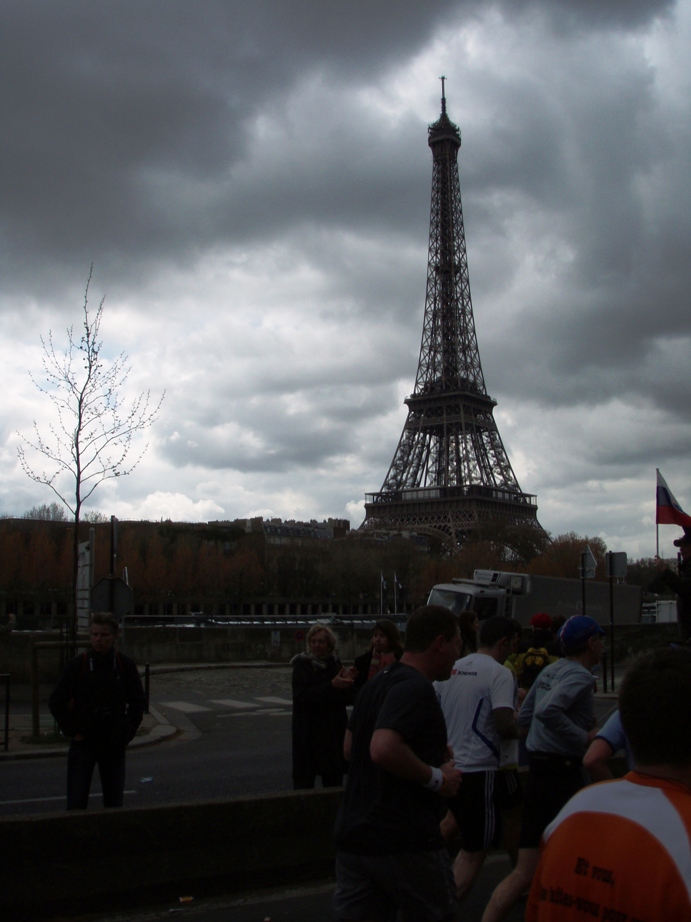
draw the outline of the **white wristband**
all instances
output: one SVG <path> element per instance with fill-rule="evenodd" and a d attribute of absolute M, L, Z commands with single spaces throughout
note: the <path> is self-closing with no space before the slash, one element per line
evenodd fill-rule
<path fill-rule="evenodd" d="M 436 767 L 430 766 L 432 773 L 431 779 L 424 785 L 425 788 L 436 792 L 440 790 L 444 784 L 444 776 L 442 770 Z"/>

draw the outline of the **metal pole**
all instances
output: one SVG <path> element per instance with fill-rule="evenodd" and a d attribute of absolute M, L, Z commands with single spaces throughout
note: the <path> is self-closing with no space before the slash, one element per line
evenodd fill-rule
<path fill-rule="evenodd" d="M 613 590 L 614 578 L 611 574 L 609 580 L 610 588 L 610 649 L 609 654 L 611 674 L 611 691 L 614 691 L 615 686 L 614 671 L 614 594 Z"/>
<path fill-rule="evenodd" d="M 0 677 L 5 680 L 5 716 L 4 739 L 4 749 L 7 753 L 9 746 L 9 722 L 10 700 L 10 674 L 5 674 Z"/>
<path fill-rule="evenodd" d="M 115 564 L 114 535 L 114 516 L 111 516 L 110 549 L 110 571 L 108 579 L 108 612 L 113 613 L 114 609 L 114 568 Z"/>
<path fill-rule="evenodd" d="M 149 714 L 150 694 L 150 666 L 149 662 L 145 662 L 145 690 L 146 704 L 145 713 Z"/>
<path fill-rule="evenodd" d="M 582 610 L 581 614 L 584 615 L 586 614 L 586 595 L 585 586 L 586 582 L 585 575 L 585 567 L 583 562 L 581 579 L 582 595 Z"/>
<path fill-rule="evenodd" d="M 660 469 L 656 468 L 656 557 L 660 558 L 659 557 L 659 531 L 658 514 L 657 516 L 658 508 L 658 501 L 657 484 L 659 481 L 659 470 Z"/>
<path fill-rule="evenodd" d="M 110 527 L 110 565 L 109 576 L 112 578 L 115 574 L 116 552 L 116 517 L 111 514 Z"/>
<path fill-rule="evenodd" d="M 38 662 L 38 650 L 34 643 L 32 646 L 32 734 L 38 740 L 40 733 L 39 704 Z"/>

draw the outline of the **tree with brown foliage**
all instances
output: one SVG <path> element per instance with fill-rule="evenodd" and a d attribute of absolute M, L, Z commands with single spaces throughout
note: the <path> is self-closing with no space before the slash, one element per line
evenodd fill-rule
<path fill-rule="evenodd" d="M 596 561 L 596 579 L 605 580 L 605 556 L 607 552 L 607 547 L 604 541 L 598 537 L 581 537 L 574 532 L 570 532 L 555 537 L 543 553 L 539 555 L 529 562 L 526 570 L 529 574 L 579 579 L 579 567 L 581 559 L 581 554 L 587 544 L 590 548 Z"/>

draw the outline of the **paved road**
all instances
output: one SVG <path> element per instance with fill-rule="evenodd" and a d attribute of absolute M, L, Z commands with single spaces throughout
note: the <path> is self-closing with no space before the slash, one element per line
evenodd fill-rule
<path fill-rule="evenodd" d="M 142 806 L 248 795 L 291 790 L 291 715 L 290 670 L 257 668 L 179 672 L 151 677 L 151 703 L 180 731 L 174 740 L 153 746 L 128 752 L 125 805 Z M 66 770 L 64 755 L 51 758 L 3 762 L 0 766 L 0 815 L 24 815 L 63 811 Z M 100 783 L 95 776 L 90 807 L 100 809 Z"/>
<path fill-rule="evenodd" d="M 180 731 L 173 741 L 129 752 L 125 800 L 127 806 L 145 806 L 286 791 L 291 789 L 291 671 L 289 667 L 258 668 L 195 670 L 152 675 L 151 704 Z M 64 757 L 0 763 L 0 815 L 24 815 L 63 811 L 66 767 Z M 615 704 L 610 700 L 598 700 L 598 715 L 602 721 Z M 96 777 L 92 790 L 91 809 L 100 808 L 100 786 Z"/>

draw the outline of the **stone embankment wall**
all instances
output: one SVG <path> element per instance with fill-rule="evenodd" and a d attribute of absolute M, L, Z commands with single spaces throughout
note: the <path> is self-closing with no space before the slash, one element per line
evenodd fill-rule
<path fill-rule="evenodd" d="M 141 666 L 148 662 L 152 665 L 245 663 L 250 662 L 288 663 L 293 656 L 305 649 L 306 627 L 224 626 L 196 627 L 126 627 L 120 647 Z M 55 682 L 59 673 L 63 651 L 56 646 L 60 636 L 55 632 L 14 632 L 9 635 L 0 635 L 0 673 L 10 673 L 13 683 L 29 683 L 32 675 L 32 649 L 34 644 L 51 644 L 37 649 L 38 676 L 41 683 Z M 678 639 L 677 623 L 616 625 L 614 646 L 615 662 L 625 662 L 643 651 Z M 338 638 L 338 654 L 346 663 L 366 649 L 371 633 L 369 628 L 346 625 L 333 625 Z"/>
<path fill-rule="evenodd" d="M 289 663 L 293 656 L 305 650 L 307 627 L 283 627 L 242 626 L 166 627 L 126 627 L 118 646 L 142 667 L 148 662 L 152 665 L 246 663 L 250 662 Z M 0 673 L 10 673 L 13 683 L 30 683 L 32 674 L 32 647 L 38 645 L 36 656 L 40 684 L 57 681 L 64 653 L 59 646 L 59 634 L 55 632 L 16 632 L 0 636 Z M 372 633 L 369 627 L 340 625 L 332 627 L 338 638 L 338 653 L 342 660 L 349 661 L 367 648 Z M 88 646 L 88 639 L 85 634 L 81 639 L 83 646 Z"/>

